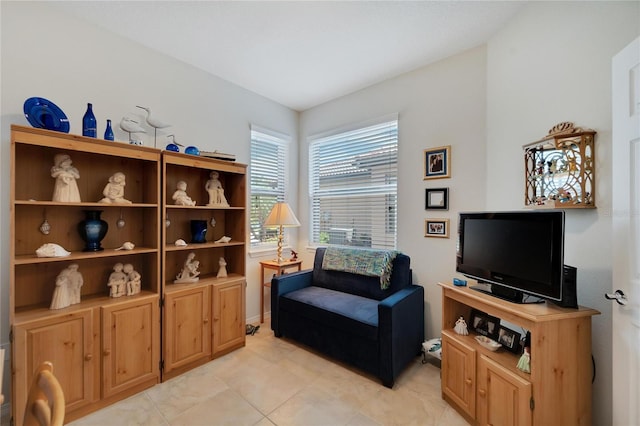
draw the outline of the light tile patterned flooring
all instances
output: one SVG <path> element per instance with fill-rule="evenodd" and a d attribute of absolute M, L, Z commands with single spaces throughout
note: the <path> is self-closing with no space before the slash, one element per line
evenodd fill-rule
<path fill-rule="evenodd" d="M 378 380 L 311 351 L 291 341 L 275 338 L 267 321 L 254 336 L 247 336 L 247 343 L 245 347 L 115 404 L 71 423 L 75 426 L 96 425 L 183 425 L 188 426 L 211 425 L 303 426 L 372 425 L 421 425 L 448 426 L 467 425 L 464 419 L 441 399 L 439 368 L 430 363 L 422 364 L 419 356 L 398 378 L 393 389 L 384 388 Z"/>

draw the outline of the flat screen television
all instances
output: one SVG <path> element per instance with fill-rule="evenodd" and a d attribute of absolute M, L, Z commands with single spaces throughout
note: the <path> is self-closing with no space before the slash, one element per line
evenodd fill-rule
<path fill-rule="evenodd" d="M 518 303 L 531 303 L 549 300 L 561 306 L 577 308 L 575 285 L 576 269 L 564 264 L 565 215 L 563 211 L 547 211 L 497 212 L 482 212 L 460 213 L 459 222 L 456 270 L 468 277 L 478 280 L 482 285 L 471 287 L 478 290 L 489 292 L 494 295 Z"/>

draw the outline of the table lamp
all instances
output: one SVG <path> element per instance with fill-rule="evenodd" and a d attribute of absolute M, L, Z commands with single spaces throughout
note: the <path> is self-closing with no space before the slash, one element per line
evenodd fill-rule
<path fill-rule="evenodd" d="M 300 223 L 292 211 L 287 202 L 281 202 L 274 205 L 270 213 L 264 223 L 264 227 L 279 227 L 277 251 L 277 263 L 283 263 L 282 253 L 283 235 L 283 227 L 296 227 L 300 226 Z"/>

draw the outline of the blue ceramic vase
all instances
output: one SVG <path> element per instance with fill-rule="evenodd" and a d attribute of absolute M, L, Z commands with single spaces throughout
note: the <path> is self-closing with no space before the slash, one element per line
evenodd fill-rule
<path fill-rule="evenodd" d="M 87 106 L 87 110 L 83 116 L 82 135 L 84 136 L 96 138 L 97 136 L 97 124 L 95 116 L 92 109 L 92 104 L 88 102 Z"/>
<path fill-rule="evenodd" d="M 108 230 L 108 223 L 101 219 L 102 210 L 84 210 L 85 215 L 85 219 L 78 224 L 78 230 L 82 239 L 84 240 L 86 245 L 83 251 L 100 251 L 104 250 L 100 243 L 105 236 Z"/>
<path fill-rule="evenodd" d="M 191 220 L 191 232 L 192 236 L 191 243 L 206 243 L 207 220 Z"/>
<path fill-rule="evenodd" d="M 111 120 L 109 119 L 107 119 L 106 130 L 105 128 L 104 138 L 105 140 L 114 141 L 114 133 L 112 127 Z"/>

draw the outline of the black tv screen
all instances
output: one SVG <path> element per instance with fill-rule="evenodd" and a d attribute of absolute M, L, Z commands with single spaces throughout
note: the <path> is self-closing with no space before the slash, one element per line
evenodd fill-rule
<path fill-rule="evenodd" d="M 461 213 L 459 223 L 459 237 L 457 255 L 457 271 L 479 281 L 512 289 L 523 293 L 557 301 L 562 300 L 564 255 L 564 211 L 528 211 L 526 212 L 493 212 Z"/>

